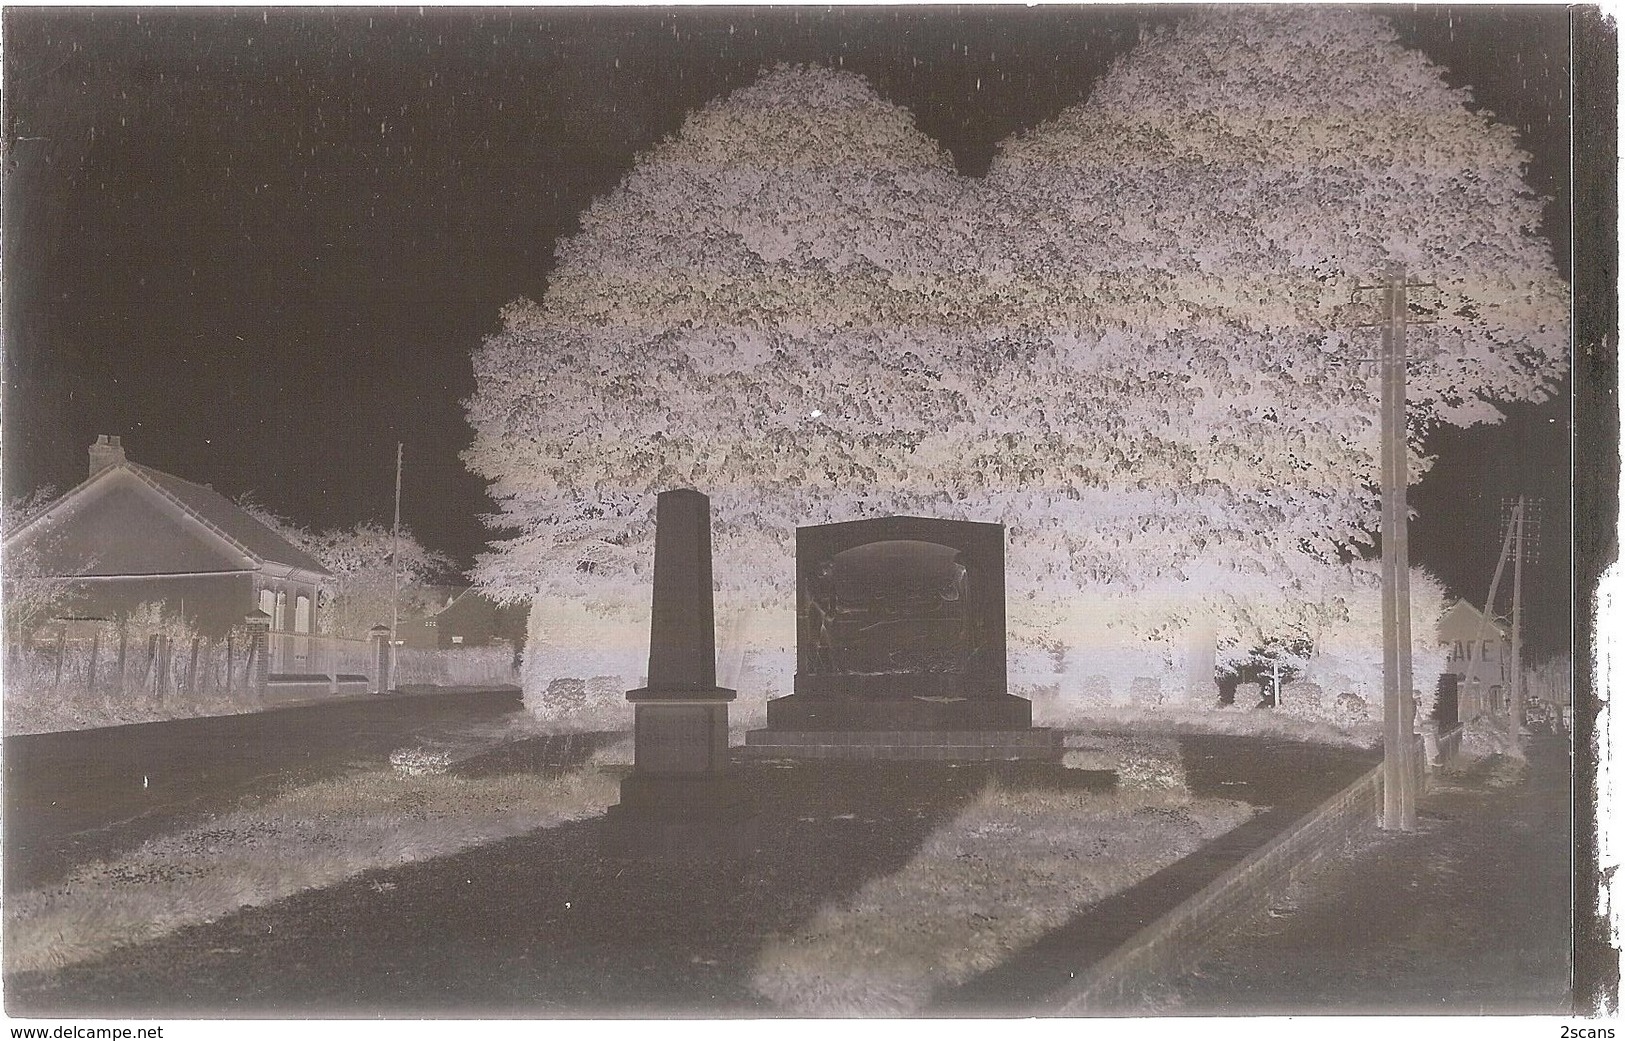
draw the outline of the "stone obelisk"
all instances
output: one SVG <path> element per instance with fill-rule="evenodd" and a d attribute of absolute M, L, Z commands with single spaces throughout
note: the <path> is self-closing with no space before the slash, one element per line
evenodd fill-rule
<path fill-rule="evenodd" d="M 692 489 L 662 492 L 658 497 L 648 684 L 625 695 L 635 707 L 636 773 L 645 775 L 690 777 L 718 774 L 726 767 L 728 703 L 735 698 L 735 690 L 716 687 L 714 610 L 708 497 Z"/>
<path fill-rule="evenodd" d="M 728 778 L 728 706 L 736 691 L 716 686 L 714 614 L 708 497 L 696 491 L 681 488 L 658 495 L 650 649 L 647 686 L 626 693 L 634 708 L 635 762 L 632 774 L 621 781 L 621 802 L 610 810 L 608 850 L 622 856 L 708 856 L 745 854 L 753 845 L 753 832 L 743 793 Z"/>

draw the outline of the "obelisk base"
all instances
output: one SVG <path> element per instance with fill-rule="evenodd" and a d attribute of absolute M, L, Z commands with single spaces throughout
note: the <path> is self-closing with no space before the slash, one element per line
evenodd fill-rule
<path fill-rule="evenodd" d="M 733 690 L 712 687 L 707 689 L 640 688 L 626 694 L 635 707 L 635 771 L 621 782 L 621 802 L 610 808 L 604 825 L 602 851 L 612 857 L 697 861 L 733 860 L 749 855 L 756 847 L 756 815 L 744 790 L 728 769 L 728 703 L 736 696 Z"/>
<path fill-rule="evenodd" d="M 627 698 L 634 706 L 635 760 L 637 772 L 658 775 L 692 775 L 721 772 L 727 765 L 728 733 L 728 705 L 736 696 L 735 691 L 716 687 L 702 689 L 646 687 L 627 692 Z"/>

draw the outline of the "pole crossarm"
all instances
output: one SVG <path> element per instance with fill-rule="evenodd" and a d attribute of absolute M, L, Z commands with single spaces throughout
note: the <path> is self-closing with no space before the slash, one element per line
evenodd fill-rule
<path fill-rule="evenodd" d="M 1521 517 L 1522 525 L 1521 544 L 1523 548 L 1523 563 L 1539 562 L 1541 541 L 1542 499 L 1534 497 L 1522 497 Z M 1504 530 L 1510 533 L 1513 527 L 1514 518 L 1518 516 L 1520 498 L 1502 499 L 1502 519 Z"/>
<path fill-rule="evenodd" d="M 1405 320 L 1411 324 L 1435 324 L 1443 307 L 1442 297 L 1437 296 L 1427 302 L 1419 301 L 1410 290 L 1429 289 L 1440 292 L 1438 283 L 1431 281 L 1407 281 L 1402 284 L 1405 291 Z M 1356 320 L 1351 323 L 1354 327 L 1382 327 L 1390 322 L 1385 302 L 1363 305 L 1377 310 L 1368 319 Z M 1362 305 L 1361 294 L 1381 293 L 1385 294 L 1398 287 L 1386 282 L 1374 285 L 1358 284 L 1351 293 L 1350 303 L 1358 307 Z M 1382 358 L 1360 359 L 1372 362 L 1381 362 Z"/>

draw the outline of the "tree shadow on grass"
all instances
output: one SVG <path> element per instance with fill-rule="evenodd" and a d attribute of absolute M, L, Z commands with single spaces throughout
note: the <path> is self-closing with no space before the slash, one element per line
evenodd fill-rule
<path fill-rule="evenodd" d="M 741 861 L 622 860 L 602 854 L 603 818 L 571 823 L 446 857 L 364 875 L 330 888 L 305 893 L 55 973 L 22 974 L 7 980 L 7 1010 L 24 1014 L 131 1014 L 234 1017 L 263 1016 L 461 1015 L 718 1017 L 776 1015 L 749 987 L 754 958 L 770 936 L 792 932 L 828 904 L 851 897 L 870 880 L 902 870 L 934 830 L 950 821 L 994 779 L 1007 788 L 1110 788 L 1109 772 L 1066 770 L 1052 764 L 865 764 L 752 762 L 737 767 L 736 780 L 758 813 L 757 851 Z M 509 750 L 515 764 L 544 751 Z"/>
<path fill-rule="evenodd" d="M 55 882 L 86 862 L 115 858 L 147 841 L 232 810 L 261 803 L 293 785 L 317 782 L 355 769 L 358 763 L 382 766 L 392 749 L 508 718 L 520 709 L 518 691 L 493 690 L 381 699 L 348 699 L 231 716 L 193 718 L 66 732 L 4 738 L 5 886 L 8 895 Z"/>
<path fill-rule="evenodd" d="M 507 742 L 469 757 L 454 765 L 450 772 L 459 777 L 471 779 L 495 777 L 524 772 L 543 774 L 557 774 L 584 766 L 597 751 L 631 736 L 628 731 L 585 731 L 540 736 Z"/>
<path fill-rule="evenodd" d="M 1157 918 L 1197 892 L 1373 766 L 1381 756 L 1368 751 L 1327 747 L 1277 739 L 1191 734 L 1177 739 L 1186 785 L 1193 796 L 1241 800 L 1260 808 L 1258 815 L 1134 885 L 1095 904 L 992 969 L 937 997 L 929 1014 L 956 1016 L 1032 1016 L 1055 1010 L 1071 982 Z"/>

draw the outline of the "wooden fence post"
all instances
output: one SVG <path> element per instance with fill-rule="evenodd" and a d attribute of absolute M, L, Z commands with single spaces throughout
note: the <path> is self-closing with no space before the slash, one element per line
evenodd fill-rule
<path fill-rule="evenodd" d="M 156 682 L 157 677 L 158 645 L 159 637 L 156 633 L 148 637 L 146 662 L 143 671 L 141 685 L 144 692 L 151 698 L 156 699 L 157 695 Z"/>
<path fill-rule="evenodd" d="M 154 671 L 154 689 L 160 704 L 166 700 L 174 677 L 172 665 L 173 655 L 171 636 L 160 634 L 157 643 L 157 654 Z"/>
<path fill-rule="evenodd" d="M 100 639 L 101 631 L 99 627 L 93 635 L 92 646 L 89 661 L 87 677 L 87 693 L 93 695 L 95 691 L 98 666 L 99 662 Z"/>
<path fill-rule="evenodd" d="M 198 680 L 197 672 L 201 637 L 195 636 L 191 639 L 189 664 L 186 675 L 185 690 L 191 695 L 195 697 Z"/>
<path fill-rule="evenodd" d="M 52 689 L 55 690 L 60 687 L 66 656 L 67 634 L 67 628 L 65 624 L 59 629 L 56 644 L 56 651 L 55 672 Z"/>

